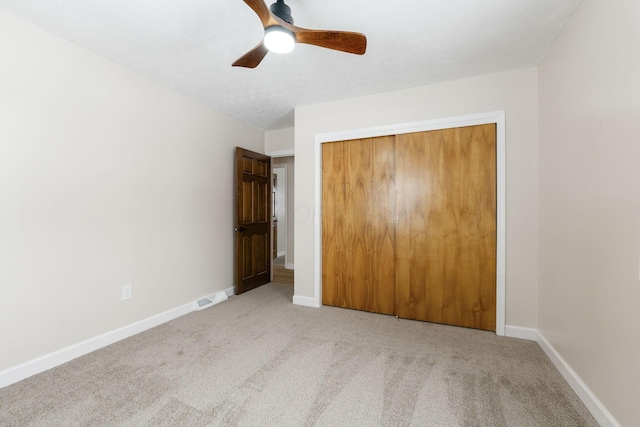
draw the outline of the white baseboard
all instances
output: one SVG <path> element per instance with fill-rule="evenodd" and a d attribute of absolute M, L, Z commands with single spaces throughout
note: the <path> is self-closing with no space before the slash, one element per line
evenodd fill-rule
<path fill-rule="evenodd" d="M 70 361 L 76 358 L 177 318 L 194 311 L 194 303 L 189 303 L 184 305 L 79 343 L 0 372 L 0 388 L 7 386 Z M 506 336 L 536 341 L 601 426 L 606 427 L 622 427 L 613 416 L 570 366 L 540 332 L 534 329 L 507 325 L 505 329 Z M 319 307 L 314 298 L 293 295 L 293 304 L 303 306 L 317 308 Z M 230 287 L 224 290 L 228 297 L 234 295 L 234 288 Z"/>
<path fill-rule="evenodd" d="M 527 328 L 515 326 L 507 325 L 505 327 L 505 336 L 515 338 L 523 339 L 532 341 L 536 341 L 537 333 L 536 329 L 532 328 Z"/>
<path fill-rule="evenodd" d="M 316 302 L 314 298 L 309 297 L 295 296 L 294 294 L 293 300 L 293 304 L 296 305 L 304 306 L 308 307 L 319 308 L 319 306 Z"/>
<path fill-rule="evenodd" d="M 604 427 L 622 427 L 613 416 L 577 374 L 540 332 L 536 330 L 536 340 L 544 352 L 556 367 L 600 425 Z"/>
<path fill-rule="evenodd" d="M 285 268 L 285 269 L 294 270 L 294 264 L 292 263 L 286 263 Z"/>
<path fill-rule="evenodd" d="M 278 254 L 277 255 L 278 257 L 285 256 L 286 252 L 284 251 L 280 251 L 276 253 Z"/>
<path fill-rule="evenodd" d="M 222 290 L 210 295 L 203 297 L 199 299 L 194 302 L 194 309 L 198 311 L 208 308 L 225 301 L 229 299 L 226 291 Z"/>
<path fill-rule="evenodd" d="M 182 316 L 194 310 L 194 303 L 192 302 L 187 304 L 109 332 L 71 346 L 40 357 L 0 372 L 0 388 L 7 386 L 70 361 L 76 358 L 84 355 L 169 321 Z"/>
<path fill-rule="evenodd" d="M 234 296 L 235 294 L 235 288 L 233 287 L 231 287 L 224 290 L 228 297 Z"/>

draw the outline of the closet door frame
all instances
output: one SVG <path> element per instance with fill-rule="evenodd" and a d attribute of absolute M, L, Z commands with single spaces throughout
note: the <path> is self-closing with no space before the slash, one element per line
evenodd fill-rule
<path fill-rule="evenodd" d="M 332 142 L 429 131 L 487 124 L 496 124 L 496 187 L 497 193 L 496 232 L 496 335 L 505 336 L 506 288 L 506 159 L 505 110 L 491 112 L 383 126 L 325 133 L 315 135 L 315 188 L 314 192 L 316 209 L 314 220 L 314 307 L 320 307 L 322 303 L 322 151 L 322 144 Z"/>

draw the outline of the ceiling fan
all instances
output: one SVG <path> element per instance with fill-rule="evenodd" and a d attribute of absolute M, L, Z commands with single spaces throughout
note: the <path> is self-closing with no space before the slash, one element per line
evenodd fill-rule
<path fill-rule="evenodd" d="M 273 51 L 277 53 L 286 53 L 291 51 L 296 43 L 309 44 L 340 51 L 361 55 L 365 53 L 367 41 L 364 34 L 354 32 L 313 30 L 294 26 L 290 7 L 285 4 L 283 0 L 278 0 L 268 8 L 263 0 L 243 0 L 259 17 L 265 30 L 264 38 L 257 46 L 232 64 L 234 66 L 254 68 L 260 63 L 269 51 Z"/>

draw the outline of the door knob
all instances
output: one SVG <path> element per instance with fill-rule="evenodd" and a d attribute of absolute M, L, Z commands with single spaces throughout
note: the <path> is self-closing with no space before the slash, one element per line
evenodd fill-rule
<path fill-rule="evenodd" d="M 237 227 L 233 229 L 235 230 L 233 231 L 242 232 L 246 230 L 246 228 L 239 226 L 241 227 Z"/>

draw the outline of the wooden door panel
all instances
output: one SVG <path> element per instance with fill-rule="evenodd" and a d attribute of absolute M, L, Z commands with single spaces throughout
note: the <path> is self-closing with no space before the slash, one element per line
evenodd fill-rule
<path fill-rule="evenodd" d="M 255 257 L 255 269 L 256 275 L 265 274 L 267 273 L 267 259 L 270 259 L 270 253 L 268 250 L 268 244 L 269 240 L 267 234 L 253 234 L 253 241 Z"/>
<path fill-rule="evenodd" d="M 236 293 L 239 294 L 269 282 L 271 273 L 271 254 L 269 249 L 271 237 L 271 196 L 270 157 L 240 148 L 236 148 L 236 191 L 235 250 L 236 276 L 235 281 Z"/>
<path fill-rule="evenodd" d="M 323 144 L 322 152 L 323 170 L 323 251 L 322 258 L 323 304 L 389 314 L 395 312 L 395 294 L 393 285 L 395 281 L 395 181 L 394 174 L 395 167 L 394 140 L 393 136 L 379 138 L 337 142 Z"/>
<path fill-rule="evenodd" d="M 245 280 L 250 279 L 254 276 L 253 259 L 252 254 L 252 236 L 241 236 L 240 239 L 242 247 L 242 271 L 241 280 Z"/>
<path fill-rule="evenodd" d="M 257 201 L 254 206 L 254 218 L 256 218 L 256 221 L 263 223 L 268 222 L 271 216 L 268 208 L 270 204 L 268 195 L 270 191 L 270 187 L 269 182 L 261 182 L 259 183 L 254 183 L 254 194 Z"/>
<path fill-rule="evenodd" d="M 401 135 L 396 138 L 397 189 L 398 193 L 397 206 L 398 220 L 396 232 L 397 244 L 396 295 L 398 316 L 408 318 L 490 330 L 495 330 L 496 312 L 496 186 L 495 125 L 477 126 Z"/>
<path fill-rule="evenodd" d="M 242 182 L 242 207 L 241 205 L 242 212 L 241 223 L 250 223 L 254 222 L 254 209 L 253 205 L 254 197 L 254 183 L 249 181 L 250 182 Z"/>
<path fill-rule="evenodd" d="M 267 268 L 266 257 L 268 246 L 268 236 L 263 234 L 252 234 L 250 235 L 245 235 L 240 237 L 242 249 L 241 250 L 243 255 L 242 270 L 242 280 L 247 280 L 267 273 Z"/>
<path fill-rule="evenodd" d="M 322 240 L 323 304 L 397 315 L 401 317 L 495 331 L 496 313 L 496 154 L 495 125 L 478 126 L 360 140 L 323 144 L 323 236 Z"/>

